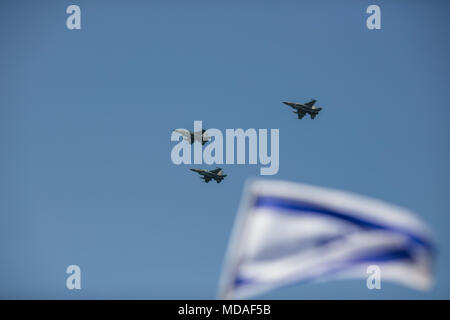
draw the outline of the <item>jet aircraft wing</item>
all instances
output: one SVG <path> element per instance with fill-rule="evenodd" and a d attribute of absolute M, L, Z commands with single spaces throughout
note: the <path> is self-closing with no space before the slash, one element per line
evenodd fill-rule
<path fill-rule="evenodd" d="M 203 178 L 206 183 L 208 183 L 212 178 L 204 176 Z"/>
<path fill-rule="evenodd" d="M 192 144 L 193 143 L 193 139 L 191 139 L 191 135 L 189 131 L 184 130 L 180 129 L 175 129 L 174 131 L 180 134 L 184 137 L 186 141 Z"/>

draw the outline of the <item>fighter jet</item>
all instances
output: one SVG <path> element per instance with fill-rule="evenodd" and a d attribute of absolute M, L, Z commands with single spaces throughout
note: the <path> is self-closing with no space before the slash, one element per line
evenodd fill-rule
<path fill-rule="evenodd" d="M 191 132 L 187 130 L 181 129 L 175 129 L 172 131 L 179 133 L 185 137 L 184 140 L 188 141 L 191 145 L 195 142 L 201 142 L 202 144 L 203 145 L 211 139 L 205 132 L 207 131 L 203 128 L 201 132 L 200 131 L 196 132 Z"/>
<path fill-rule="evenodd" d="M 300 103 L 290 102 L 282 102 L 296 110 L 293 111 L 298 115 L 298 119 L 302 119 L 306 114 L 310 115 L 311 119 L 314 119 L 321 109 L 323 108 L 314 106 L 316 100 L 312 99 L 311 101 L 304 104 Z"/>
<path fill-rule="evenodd" d="M 190 169 L 190 170 L 198 173 L 202 176 L 201 179 L 203 179 L 207 184 L 210 180 L 214 179 L 217 183 L 219 183 L 228 175 L 223 174 L 223 170 L 221 168 L 217 168 L 213 170 L 197 169 Z"/>

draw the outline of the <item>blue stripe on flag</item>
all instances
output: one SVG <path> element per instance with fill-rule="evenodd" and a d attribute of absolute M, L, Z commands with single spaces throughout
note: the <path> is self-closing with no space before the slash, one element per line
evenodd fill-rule
<path fill-rule="evenodd" d="M 432 252 L 434 250 L 433 246 L 429 241 L 406 230 L 381 224 L 358 217 L 346 212 L 339 212 L 335 210 L 307 202 L 279 197 L 267 196 L 258 196 L 255 201 L 254 206 L 258 208 L 263 207 L 267 207 L 284 209 L 296 214 L 304 214 L 310 212 L 325 215 L 346 221 L 355 225 L 361 228 L 368 229 L 386 230 L 402 234 L 408 236 L 412 241 L 421 245 Z"/>
<path fill-rule="evenodd" d="M 310 282 L 314 280 L 323 276 L 327 276 L 338 272 L 344 270 L 349 267 L 365 263 L 378 263 L 382 262 L 403 260 L 406 262 L 414 263 L 414 257 L 408 249 L 396 248 L 398 249 L 393 249 L 378 251 L 371 253 L 354 257 L 341 262 L 333 267 L 330 267 L 328 271 L 320 274 L 320 275 L 311 276 L 296 282 L 297 284 Z M 243 277 L 238 274 L 234 280 L 234 287 L 236 288 L 248 285 L 252 285 L 257 283 L 258 281 L 254 279 Z"/>

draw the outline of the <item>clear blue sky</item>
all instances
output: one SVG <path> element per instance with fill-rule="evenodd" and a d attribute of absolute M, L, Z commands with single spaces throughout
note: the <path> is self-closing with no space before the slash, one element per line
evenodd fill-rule
<path fill-rule="evenodd" d="M 433 230 L 439 251 L 436 266 L 436 288 L 424 294 L 383 281 L 381 291 L 366 289 L 365 279 L 290 286 L 259 296 L 266 299 L 355 298 L 371 299 L 450 298 L 450 248 L 449 147 L 450 3 L 446 1 L 321 1 L 226 1 L 125 1 L 1 1 L 0 11 L 0 298 L 132 298 L 215 299 L 221 265 L 245 179 L 259 175 L 258 165 L 224 165 L 228 178 L 221 184 L 205 184 L 186 166 L 175 166 L 170 159 L 172 128 L 192 128 L 194 120 L 202 120 L 206 128 L 280 128 L 280 172 L 271 179 L 285 179 L 362 193 L 413 209 Z M 282 100 L 304 101 L 314 97 L 324 109 L 316 119 L 298 121 Z M 382 30 L 372 32 L 365 27 L 366 9 L 369 4 L 379 4 L 382 11 Z M 82 267 L 82 290 L 67 291 L 65 268 L 72 263 Z M 66 30 L 66 6 L 78 3 L 82 11 L 82 31 Z"/>

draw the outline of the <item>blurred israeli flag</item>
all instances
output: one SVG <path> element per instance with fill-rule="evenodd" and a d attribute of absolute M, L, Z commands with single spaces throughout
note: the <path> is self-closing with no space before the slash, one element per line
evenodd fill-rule
<path fill-rule="evenodd" d="M 410 211 L 367 197 L 346 192 L 289 182 L 268 180 L 255 180 L 247 184 L 235 224 L 226 257 L 219 288 L 219 299 L 245 298 L 288 284 L 327 280 L 339 278 L 368 278 L 367 267 L 371 265 L 378 265 L 381 271 L 381 281 L 390 280 L 418 290 L 428 290 L 432 284 L 433 247 L 430 240 L 430 232 Z"/>

